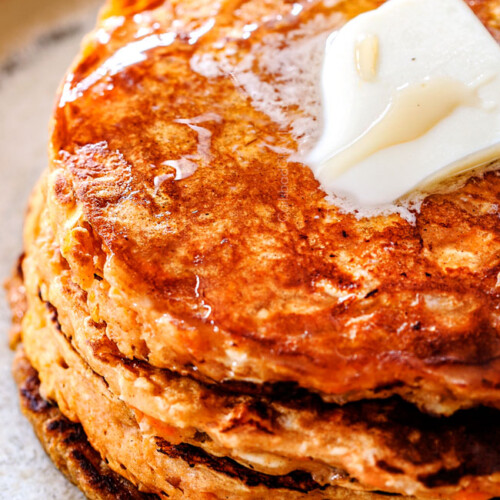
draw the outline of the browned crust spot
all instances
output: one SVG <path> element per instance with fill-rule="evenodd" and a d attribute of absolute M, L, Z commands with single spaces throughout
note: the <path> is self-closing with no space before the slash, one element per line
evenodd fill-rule
<path fill-rule="evenodd" d="M 191 468 L 197 465 L 202 465 L 233 478 L 236 478 L 251 487 L 260 485 L 264 485 L 270 489 L 278 489 L 283 488 L 303 492 L 305 493 L 314 490 L 323 489 L 319 484 L 314 481 L 309 473 L 302 471 L 294 471 L 286 475 L 278 476 L 272 476 L 255 471 L 241 465 L 227 457 L 213 457 L 201 449 L 186 443 L 182 443 L 175 446 L 160 438 L 157 438 L 158 452 L 162 453 L 172 458 L 179 458 L 187 462 Z"/>

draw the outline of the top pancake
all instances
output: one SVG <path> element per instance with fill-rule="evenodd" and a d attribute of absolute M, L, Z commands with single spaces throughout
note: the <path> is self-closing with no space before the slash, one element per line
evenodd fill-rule
<path fill-rule="evenodd" d="M 356 14 L 380 5 L 380 1 L 311 2 L 213 1 L 122 1 L 109 2 L 62 86 L 54 117 L 48 195 L 52 221 L 63 253 L 84 288 L 96 321 L 106 321 L 110 334 L 125 355 L 218 382 L 230 379 L 260 382 L 294 381 L 330 400 L 341 401 L 397 392 L 432 412 L 445 413 L 476 404 L 500 405 L 500 221 L 499 217 L 500 177 L 495 171 L 472 179 L 454 192 L 426 197 L 412 224 L 397 214 L 359 219 L 328 202 L 309 168 L 290 157 L 296 151 L 306 151 L 318 134 L 319 99 L 316 87 L 323 43 L 328 34 Z M 485 24 L 496 34 L 500 20 L 494 1 L 469 1 Z"/>

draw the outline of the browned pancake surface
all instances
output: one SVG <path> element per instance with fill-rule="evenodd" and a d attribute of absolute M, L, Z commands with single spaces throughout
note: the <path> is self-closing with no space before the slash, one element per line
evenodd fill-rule
<path fill-rule="evenodd" d="M 409 387 L 413 393 L 408 397 L 432 411 L 450 413 L 457 407 L 478 403 L 500 404 L 500 324 L 498 279 L 500 268 L 500 178 L 495 172 L 472 180 L 454 193 L 427 197 L 413 225 L 396 215 L 359 220 L 328 203 L 308 167 L 289 160 L 287 151 L 297 150 L 297 136 L 256 108 L 243 84 L 229 72 L 206 77 L 193 69 L 194 56 L 220 56 L 229 46 L 235 49 L 237 63 L 276 32 L 283 34 L 282 46 L 334 29 L 351 16 L 381 4 L 377 1 L 343 2 L 328 8 L 320 2 L 308 3 L 298 15 L 292 15 L 290 2 L 225 1 L 218 8 L 211 2 L 113 2 L 104 12 L 99 31 L 89 38 L 63 87 L 61 103 L 56 112 L 52 140 L 52 189 L 58 224 L 77 207 L 83 207 L 78 244 L 62 246 L 70 264 L 102 278 L 114 284 L 124 295 L 143 326 L 125 325 L 123 332 L 148 331 L 130 351 L 158 366 L 193 366 L 202 374 L 218 381 L 230 378 L 258 381 L 292 381 L 328 396 L 360 397 L 367 391 Z M 499 26 L 494 0 L 469 2 L 494 34 Z M 175 180 L 174 168 L 164 163 L 184 159 L 198 168 L 187 178 Z M 250 69 L 273 89 L 281 77 L 255 64 Z M 305 113 L 297 94 L 297 106 L 282 110 L 291 125 Z M 177 355 L 173 361 L 165 355 L 166 346 Z M 256 24 L 249 36 L 244 35 L 246 26 Z M 447 407 L 440 403 L 447 399 L 459 401 Z M 61 241 L 69 235 L 61 229 Z"/>
<path fill-rule="evenodd" d="M 395 398 L 373 401 L 360 401 L 342 406 L 326 403 L 318 396 L 288 384 L 258 387 L 235 383 L 206 385 L 189 376 L 182 376 L 169 370 L 155 368 L 144 361 L 126 359 L 107 336 L 108 328 L 105 323 L 96 324 L 91 318 L 84 292 L 72 281 L 73 275 L 53 242 L 46 207 L 36 191 L 27 220 L 26 254 L 23 260 L 24 283 L 17 278 L 12 281 L 12 299 L 21 298 L 25 289 L 29 306 L 23 322 L 22 337 L 28 357 L 41 374 L 42 384 L 53 398 L 62 402 L 62 411 L 69 415 L 80 415 L 86 429 L 112 457 L 116 452 L 116 442 L 125 438 L 97 437 L 103 428 L 107 429 L 113 412 L 115 425 L 121 429 L 126 421 L 137 421 L 143 436 L 162 441 L 162 452 L 190 455 L 195 463 L 211 464 L 218 471 L 227 466 L 230 475 L 237 471 L 235 460 L 247 471 L 245 484 L 251 484 L 259 477 L 268 481 L 265 485 L 289 485 L 291 480 L 310 477 L 320 485 L 333 484 L 347 489 L 372 488 L 432 498 L 481 493 L 484 497 L 498 494 L 498 478 L 500 474 L 499 427 L 500 411 L 484 408 L 459 412 L 448 418 L 431 417 L 420 412 L 414 406 Z M 119 399 L 120 404 L 102 410 L 102 394 Z M 13 308 L 17 318 L 23 315 L 22 300 L 14 300 Z M 122 462 L 130 471 L 130 456 L 137 458 L 133 450 Z M 156 460 L 155 446 L 148 454 L 148 464 Z M 95 417 L 98 413 L 104 414 L 105 423 Z M 86 378 L 93 383 L 86 387 L 82 382 Z M 228 457 L 218 461 L 213 457 Z"/>

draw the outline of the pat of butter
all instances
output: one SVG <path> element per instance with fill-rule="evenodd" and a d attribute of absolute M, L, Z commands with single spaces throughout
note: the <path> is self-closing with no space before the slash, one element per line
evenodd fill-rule
<path fill-rule="evenodd" d="M 417 188 L 470 169 L 500 157 L 500 47 L 486 29 L 462 0 L 390 0 L 378 9 L 358 16 L 329 38 L 326 45 L 322 78 L 323 129 L 320 140 L 305 159 L 326 193 L 346 198 L 359 207 L 385 206 Z"/>

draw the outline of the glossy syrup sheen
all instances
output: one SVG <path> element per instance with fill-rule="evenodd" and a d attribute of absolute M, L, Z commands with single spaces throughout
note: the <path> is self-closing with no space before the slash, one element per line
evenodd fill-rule
<path fill-rule="evenodd" d="M 230 377 L 276 380 L 299 380 L 302 386 L 328 394 L 352 393 L 399 383 L 447 388 L 460 397 L 460 386 L 468 385 L 466 398 L 495 399 L 500 388 L 500 324 L 498 275 L 500 271 L 500 179 L 495 172 L 471 180 L 453 192 L 426 198 L 412 225 L 397 215 L 360 220 L 327 202 L 309 168 L 288 158 L 314 139 L 319 119 L 312 62 L 327 35 L 354 15 L 382 4 L 378 1 L 298 2 L 223 1 L 222 2 L 112 2 L 103 12 L 100 27 L 109 38 L 91 35 L 62 87 L 61 104 L 56 110 L 52 140 L 53 167 L 69 172 L 74 194 L 92 228 L 92 236 L 112 260 L 128 270 L 120 285 L 129 295 L 147 297 L 148 303 L 186 335 L 180 349 L 186 351 L 196 368 L 217 381 Z M 494 35 L 498 26 L 494 1 L 469 2 Z M 228 347 L 247 353 L 231 366 L 220 365 Z M 162 354 L 149 344 L 149 362 L 162 366 Z M 197 166 L 189 175 L 179 174 L 179 164 Z M 60 204 L 67 203 L 60 189 Z"/>

